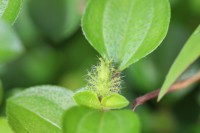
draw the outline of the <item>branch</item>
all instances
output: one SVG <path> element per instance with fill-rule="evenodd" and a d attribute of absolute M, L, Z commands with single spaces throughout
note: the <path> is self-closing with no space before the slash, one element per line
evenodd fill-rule
<path fill-rule="evenodd" d="M 181 90 L 187 87 L 196 82 L 200 81 L 200 71 L 198 72 L 194 75 L 187 79 L 177 82 L 171 86 L 171 89 L 170 87 L 167 93 L 170 93 L 176 91 Z M 143 104 L 148 101 L 158 96 L 158 95 L 160 91 L 160 89 L 158 89 L 156 90 L 151 92 L 137 98 L 136 99 L 133 104 L 132 107 L 133 112 L 138 106 Z"/>

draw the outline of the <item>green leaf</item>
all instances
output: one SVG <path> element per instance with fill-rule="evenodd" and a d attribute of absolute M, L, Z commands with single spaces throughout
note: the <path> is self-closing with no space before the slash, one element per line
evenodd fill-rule
<path fill-rule="evenodd" d="M 13 24 L 16 19 L 18 15 L 21 8 L 22 2 L 22 0 L 0 0 L 0 18 L 2 18 L 7 21 L 7 22 Z"/>
<path fill-rule="evenodd" d="M 29 8 L 30 14 L 33 20 L 33 21 L 36 25 L 41 31 L 41 32 L 54 41 L 60 41 L 73 34 L 78 28 L 80 24 L 81 11 L 80 7 L 84 5 L 81 4 L 83 4 L 82 0 L 34 0 L 30 0 L 29 4 Z"/>
<path fill-rule="evenodd" d="M 2 20 L 0 18 L 0 64 L 13 59 L 20 55 L 24 50 L 22 46 L 21 42 L 17 36 L 14 32 L 12 28 L 6 23 Z"/>
<path fill-rule="evenodd" d="M 118 109 L 128 106 L 129 102 L 126 98 L 121 95 L 117 93 L 114 93 L 109 96 L 104 97 L 101 102 L 104 107 L 108 109 Z"/>
<path fill-rule="evenodd" d="M 7 118 L 1 117 L 0 118 L 0 132 L 3 133 L 13 133 L 13 132 L 10 127 L 6 119 Z"/>
<path fill-rule="evenodd" d="M 119 109 L 125 107 L 129 104 L 129 102 L 126 98 L 121 95 L 117 93 L 114 93 L 108 96 L 103 97 L 101 101 L 99 99 L 96 93 L 92 91 L 88 90 L 84 90 L 84 91 L 77 92 L 73 97 L 77 104 L 89 107 L 96 109 Z"/>
<path fill-rule="evenodd" d="M 101 104 L 96 93 L 92 91 L 88 90 L 83 90 L 85 91 L 77 92 L 73 97 L 77 104 L 93 108 L 98 109 L 102 109 Z"/>
<path fill-rule="evenodd" d="M 200 57 L 200 24 L 197 29 L 195 31 L 191 36 L 184 46 L 173 64 L 170 69 L 162 86 L 161 90 L 159 94 L 158 101 L 165 95 L 170 87 L 178 78 L 194 61 Z"/>
<path fill-rule="evenodd" d="M 138 116 L 133 112 L 129 110 L 123 110 L 105 111 L 101 111 L 80 107 L 74 107 L 66 111 L 65 116 L 64 114 L 63 127 L 64 133 L 139 133 L 140 131 L 140 124 Z"/>
<path fill-rule="evenodd" d="M 119 71 L 124 69 L 133 63 L 144 57 L 150 53 L 157 48 L 162 41 L 166 35 L 168 29 L 170 17 L 170 8 L 168 0 L 91 0 L 88 5 L 84 14 L 82 22 L 82 26 L 86 37 L 93 47 L 104 57 L 113 59 L 118 66 Z"/>
<path fill-rule="evenodd" d="M 26 90 L 21 93 L 16 94 L 14 97 L 10 98 L 7 102 L 7 107 L 6 111 L 7 113 L 8 121 L 15 133 L 62 133 L 62 116 L 65 110 L 75 105 L 75 104 L 72 98 L 73 93 L 69 90 L 60 87 L 52 86 L 39 86 L 37 87 L 33 87 Z"/>

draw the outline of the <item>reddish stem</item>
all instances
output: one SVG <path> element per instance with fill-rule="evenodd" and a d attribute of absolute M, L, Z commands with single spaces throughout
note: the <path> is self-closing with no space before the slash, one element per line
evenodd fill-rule
<path fill-rule="evenodd" d="M 181 90 L 187 87 L 196 82 L 200 81 L 200 71 L 198 72 L 194 75 L 187 79 L 177 82 L 171 86 L 171 89 L 170 87 L 167 93 L 169 93 L 179 90 Z M 156 90 L 151 92 L 137 98 L 136 99 L 133 104 L 132 107 L 133 112 L 139 105 L 141 105 L 150 100 L 157 97 L 159 95 L 160 89 L 158 89 Z"/>

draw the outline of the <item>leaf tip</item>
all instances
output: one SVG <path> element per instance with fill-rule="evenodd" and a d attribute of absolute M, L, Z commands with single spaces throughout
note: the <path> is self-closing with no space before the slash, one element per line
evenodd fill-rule
<path fill-rule="evenodd" d="M 157 101 L 157 102 L 161 102 L 160 101 L 164 96 L 166 93 L 166 92 L 161 89 L 161 90 L 158 96 Z"/>

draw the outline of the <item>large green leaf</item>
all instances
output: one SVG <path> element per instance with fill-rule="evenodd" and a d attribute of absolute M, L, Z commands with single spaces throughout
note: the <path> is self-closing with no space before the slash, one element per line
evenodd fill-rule
<path fill-rule="evenodd" d="M 200 57 L 200 24 L 197 29 L 195 31 L 191 36 L 184 46 L 173 64 L 170 69 L 162 86 L 161 91 L 159 94 L 158 100 L 159 100 L 163 97 L 170 87 L 184 71 L 198 58 Z"/>
<path fill-rule="evenodd" d="M 129 110 L 123 110 L 105 111 L 101 111 L 80 107 L 74 107 L 70 109 L 65 113 L 63 123 L 63 127 L 64 133 L 139 133 L 140 131 L 140 124 L 138 116 L 133 112 Z"/>
<path fill-rule="evenodd" d="M 29 4 L 30 14 L 33 20 L 33 21 L 40 30 L 48 37 L 54 41 L 59 41 L 66 38 L 67 37 L 74 33 L 77 28 L 78 28 L 80 24 L 81 10 L 81 6 L 84 6 L 83 1 L 84 0 L 30 0 Z"/>
<path fill-rule="evenodd" d="M 124 69 L 133 63 L 152 52 L 161 42 L 164 38 L 167 32 L 170 18 L 170 9 L 168 0 L 91 0 L 88 4 L 85 13 L 83 17 L 82 24 L 83 30 L 87 38 L 91 44 L 103 57 L 112 58 L 117 65 L 119 70 L 123 70 Z"/>
<path fill-rule="evenodd" d="M 23 51 L 23 48 L 21 42 L 14 32 L 12 28 L 7 23 L 0 19 L 0 64 L 4 62 L 15 58 L 20 55 Z"/>
<path fill-rule="evenodd" d="M 61 122 L 62 124 L 62 116 L 65 110 L 74 105 L 75 104 L 72 98 L 73 93 L 69 90 L 62 88 L 54 86 L 40 86 L 36 87 L 33 87 L 24 91 L 24 92 L 18 94 L 11 98 L 7 101 L 7 110 L 6 108 L 7 113 L 8 121 L 15 133 L 62 133 Z"/>
<path fill-rule="evenodd" d="M 12 24 L 16 19 L 18 15 L 21 8 L 22 2 L 22 0 L 0 0 L 0 18 L 2 18 L 6 20 L 8 22 Z"/>

